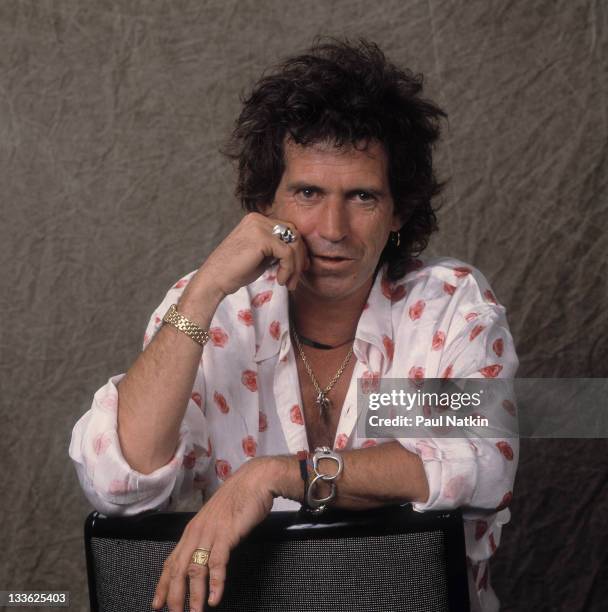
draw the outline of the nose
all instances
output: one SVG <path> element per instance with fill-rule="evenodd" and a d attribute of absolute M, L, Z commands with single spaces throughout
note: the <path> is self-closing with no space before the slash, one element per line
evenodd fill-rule
<path fill-rule="evenodd" d="M 319 236 L 330 242 L 339 243 L 348 235 L 349 227 L 348 212 L 344 203 L 339 197 L 326 199 L 322 206 L 317 219 L 317 231 Z"/>

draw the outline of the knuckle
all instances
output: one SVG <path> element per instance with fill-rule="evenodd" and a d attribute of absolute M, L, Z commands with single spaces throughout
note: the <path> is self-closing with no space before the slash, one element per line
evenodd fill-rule
<path fill-rule="evenodd" d="M 204 570 L 203 566 L 196 564 L 193 563 L 188 566 L 187 571 L 188 576 L 192 578 L 198 578 L 203 576 L 204 574 Z"/>

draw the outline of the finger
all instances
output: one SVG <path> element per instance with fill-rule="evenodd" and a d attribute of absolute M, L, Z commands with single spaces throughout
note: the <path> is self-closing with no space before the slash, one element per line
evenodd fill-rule
<path fill-rule="evenodd" d="M 190 612 L 202 612 L 207 588 L 207 580 L 209 571 L 207 567 L 197 564 L 191 562 L 188 566 L 187 573 L 189 580 L 190 604 Z"/>
<path fill-rule="evenodd" d="M 293 291 L 297 286 L 303 274 L 310 266 L 310 259 L 308 249 L 304 241 L 305 240 L 300 240 L 293 244 L 295 261 L 295 269 L 287 282 L 289 290 Z"/>
<path fill-rule="evenodd" d="M 226 576 L 226 568 L 228 563 L 230 551 L 228 546 L 220 542 L 216 542 L 213 547 L 209 561 L 209 604 L 215 606 L 219 604 L 222 598 L 224 591 Z"/>
<path fill-rule="evenodd" d="M 186 567 L 184 563 L 178 559 L 171 565 L 170 570 L 169 585 L 167 598 L 166 602 L 170 612 L 183 612 L 184 608 L 185 595 L 186 591 Z"/>
<path fill-rule="evenodd" d="M 282 243 L 281 253 L 278 257 L 278 265 L 276 279 L 278 284 L 282 285 L 286 285 L 289 279 L 296 270 L 296 266 L 294 249 L 287 245 Z"/>
<path fill-rule="evenodd" d="M 155 590 L 152 605 L 153 609 L 160 609 L 165 603 L 169 589 L 170 577 L 170 566 L 174 559 L 170 556 L 168 556 L 163 565 L 163 569 Z"/>

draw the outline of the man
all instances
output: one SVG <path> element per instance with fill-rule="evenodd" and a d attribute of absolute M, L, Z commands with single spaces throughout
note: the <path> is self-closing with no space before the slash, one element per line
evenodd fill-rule
<path fill-rule="evenodd" d="M 70 449 L 82 486 L 93 505 L 106 514 L 131 514 L 152 508 L 172 508 L 179 497 L 198 487 L 205 501 L 165 565 L 152 605 L 181 610 L 189 579 L 191 610 L 201 610 L 206 597 L 212 606 L 221 601 L 230 549 L 273 509 L 297 508 L 304 499 L 302 454 L 327 445 L 343 462 L 330 504 L 355 510 L 408 501 L 418 510 L 465 506 L 472 609 L 498 609 L 488 578 L 488 559 L 495 550 L 508 510 L 517 459 L 517 444 L 477 438 L 467 430 L 460 439 L 358 439 L 354 433 L 357 378 L 374 383 L 381 377 L 513 377 L 518 364 L 503 310 L 480 272 L 453 259 L 413 260 L 412 253 L 423 249 L 436 225 L 431 199 L 440 189 L 433 172 L 431 152 L 443 111 L 420 97 L 421 80 L 389 63 L 376 45 L 362 41 L 357 45 L 335 42 L 316 45 L 309 53 L 286 61 L 277 72 L 260 80 L 246 101 L 233 136 L 229 154 L 239 162 L 237 193 L 248 213 L 203 264 L 173 286 L 150 320 L 142 352 L 126 374 L 112 378 L 96 394 L 91 410 L 76 424 Z M 320 459 L 321 471 L 336 474 L 332 461 Z M 325 484 L 312 500 L 331 492 Z"/>

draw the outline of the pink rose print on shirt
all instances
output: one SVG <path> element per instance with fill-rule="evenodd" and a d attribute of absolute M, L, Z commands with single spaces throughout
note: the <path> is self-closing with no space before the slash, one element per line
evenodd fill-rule
<path fill-rule="evenodd" d="M 214 402 L 222 414 L 226 414 L 229 412 L 230 408 L 224 395 L 216 391 L 213 396 Z"/>
<path fill-rule="evenodd" d="M 272 337 L 276 340 L 278 340 L 280 336 L 280 322 L 275 320 L 270 324 L 269 328 L 269 332 Z"/>
<path fill-rule="evenodd" d="M 515 406 L 510 400 L 506 399 L 502 402 L 503 409 L 504 408 L 511 416 L 515 416 L 516 412 L 516 410 Z"/>
<path fill-rule="evenodd" d="M 453 268 L 453 272 L 457 278 L 462 278 L 466 276 L 471 273 L 471 269 L 467 267 L 461 266 Z"/>
<path fill-rule="evenodd" d="M 445 282 L 443 284 L 443 291 L 449 295 L 453 295 L 457 288 L 457 287 L 449 283 Z"/>
<path fill-rule="evenodd" d="M 159 326 L 161 323 L 161 318 L 159 316 L 155 316 L 154 321 L 155 326 Z"/>
<path fill-rule="evenodd" d="M 394 355 L 394 343 L 388 336 L 384 335 L 383 336 L 382 338 L 383 344 L 387 354 L 388 360 L 392 362 Z"/>
<path fill-rule="evenodd" d="M 445 333 L 442 331 L 437 331 L 434 335 L 432 341 L 432 350 L 437 351 L 435 350 L 439 350 L 444 346 L 445 340 Z"/>
<path fill-rule="evenodd" d="M 182 464 L 185 469 L 191 469 L 195 466 L 196 460 L 196 454 L 192 451 L 184 455 Z"/>
<path fill-rule="evenodd" d="M 472 341 L 485 329 L 485 325 L 476 325 L 471 331 L 469 336 L 469 340 Z"/>
<path fill-rule="evenodd" d="M 476 564 L 472 564 L 472 571 L 475 583 L 477 580 L 477 578 L 479 570 L 479 565 L 477 562 Z"/>
<path fill-rule="evenodd" d="M 217 459 L 215 465 L 215 469 L 217 477 L 221 480 L 224 481 L 231 476 L 231 465 L 227 460 Z"/>
<path fill-rule="evenodd" d="M 491 302 L 489 303 L 497 304 L 497 301 L 494 295 L 491 290 L 489 290 L 489 289 L 485 291 L 483 295 L 486 301 Z"/>
<path fill-rule="evenodd" d="M 206 453 L 208 457 L 211 457 L 212 453 L 212 445 L 211 440 L 212 439 L 208 438 L 208 446 L 206 450 Z"/>
<path fill-rule="evenodd" d="M 258 293 L 256 296 L 254 296 L 251 303 L 254 307 L 258 308 L 271 300 L 273 293 L 272 289 Z"/>
<path fill-rule="evenodd" d="M 499 511 L 504 509 L 508 507 L 512 501 L 513 493 L 509 490 L 503 497 L 500 504 L 496 507 L 496 511 Z"/>
<path fill-rule="evenodd" d="M 296 404 L 291 407 L 290 412 L 290 419 L 292 423 L 300 425 L 304 425 L 304 422 L 300 406 Z"/>
<path fill-rule="evenodd" d="M 451 364 L 447 366 L 442 375 L 441 378 L 446 379 L 448 379 L 452 377 L 453 369 L 453 364 Z"/>
<path fill-rule="evenodd" d="M 504 343 L 502 338 L 497 338 L 494 342 L 492 346 L 493 350 L 498 357 L 501 357 L 503 353 L 504 347 Z"/>
<path fill-rule="evenodd" d="M 189 280 L 190 279 L 185 278 L 181 278 L 173 287 L 175 289 L 180 289 L 184 287 L 188 284 Z"/>
<path fill-rule="evenodd" d="M 257 375 L 255 371 L 250 370 L 246 370 L 242 373 L 241 380 L 242 384 L 251 391 L 254 392 L 258 390 L 257 383 Z"/>
<path fill-rule="evenodd" d="M 118 401 L 117 392 L 113 390 L 109 392 L 105 391 L 99 399 L 98 403 L 102 410 L 111 414 L 115 414 L 117 411 L 117 405 Z"/>
<path fill-rule="evenodd" d="M 117 495 L 124 494 L 132 490 L 128 483 L 128 477 L 122 479 L 116 479 L 112 480 L 109 486 L 108 492 L 113 495 Z"/>
<path fill-rule="evenodd" d="M 257 441 L 250 435 L 243 438 L 242 443 L 242 447 L 245 455 L 249 457 L 255 457 L 257 449 Z"/>
<path fill-rule="evenodd" d="M 381 286 L 383 295 L 393 303 L 394 303 L 404 298 L 406 293 L 405 287 L 402 285 L 395 285 L 385 278 L 383 278 L 381 282 Z"/>
<path fill-rule="evenodd" d="M 496 378 L 503 368 L 503 366 L 498 364 L 494 364 L 480 369 L 479 371 L 484 377 L 489 378 Z"/>
<path fill-rule="evenodd" d="M 446 484 L 443 492 L 445 497 L 449 499 L 455 499 L 460 496 L 463 490 L 467 485 L 465 477 L 461 475 L 457 475 L 450 479 Z"/>
<path fill-rule="evenodd" d="M 111 440 L 110 441 L 110 436 L 108 432 L 103 433 L 98 435 L 94 438 L 93 443 L 93 449 L 95 454 L 99 456 L 104 453 L 110 444 Z"/>
<path fill-rule="evenodd" d="M 425 441 L 420 441 L 416 443 L 416 450 L 420 457 L 424 461 L 434 460 L 436 456 L 435 451 L 431 444 Z"/>
<path fill-rule="evenodd" d="M 380 383 L 380 372 L 376 372 L 367 370 L 363 374 L 361 378 L 361 390 L 363 394 L 367 394 L 378 391 Z"/>
<path fill-rule="evenodd" d="M 489 537 L 489 541 L 492 552 L 493 553 L 496 551 L 497 547 L 495 542 L 494 535 L 493 533 L 490 533 Z"/>
<path fill-rule="evenodd" d="M 348 439 L 347 435 L 343 433 L 342 433 L 337 436 L 335 444 L 335 449 L 338 450 L 343 450 L 346 446 Z"/>
<path fill-rule="evenodd" d="M 191 398 L 194 402 L 199 408 L 202 408 L 202 398 L 200 393 L 196 392 L 194 392 L 191 396 Z"/>
<path fill-rule="evenodd" d="M 474 312 L 470 312 L 465 315 L 465 319 L 468 323 L 469 322 L 478 317 L 478 313 Z"/>
<path fill-rule="evenodd" d="M 480 540 L 484 535 L 487 532 L 488 526 L 487 522 L 483 520 L 477 520 L 475 523 L 475 538 L 476 540 Z"/>
<path fill-rule="evenodd" d="M 268 282 L 274 282 L 276 279 L 276 274 L 274 274 L 269 272 L 264 275 L 264 280 Z"/>
<path fill-rule="evenodd" d="M 267 430 L 268 425 L 267 422 L 267 417 L 265 413 L 263 412 L 259 412 L 259 432 L 263 432 Z"/>
<path fill-rule="evenodd" d="M 424 310 L 426 305 L 424 300 L 419 300 L 409 308 L 409 316 L 412 321 L 419 320 Z"/>
<path fill-rule="evenodd" d="M 362 443 L 361 448 L 367 448 L 377 446 L 377 444 L 376 440 L 371 439 L 367 439 L 369 440 L 366 440 Z"/>
<path fill-rule="evenodd" d="M 242 323 L 247 326 L 253 326 L 253 317 L 251 309 L 243 309 L 238 311 L 237 316 L 238 320 Z"/>
<path fill-rule="evenodd" d="M 496 443 L 496 446 L 504 457 L 509 461 L 512 461 L 514 456 L 513 451 L 511 446 L 508 442 L 504 441 L 500 441 Z"/>
<path fill-rule="evenodd" d="M 150 338 L 148 334 L 146 333 L 145 332 L 143 342 L 145 348 L 148 345 Z"/>
<path fill-rule="evenodd" d="M 409 371 L 408 375 L 409 379 L 416 381 L 420 381 L 424 379 L 425 371 L 423 367 L 419 366 L 412 366 Z"/>
<path fill-rule="evenodd" d="M 209 334 L 212 344 L 217 347 L 223 348 L 226 344 L 229 338 L 229 337 L 223 329 L 219 327 L 214 327 L 209 329 Z"/>

